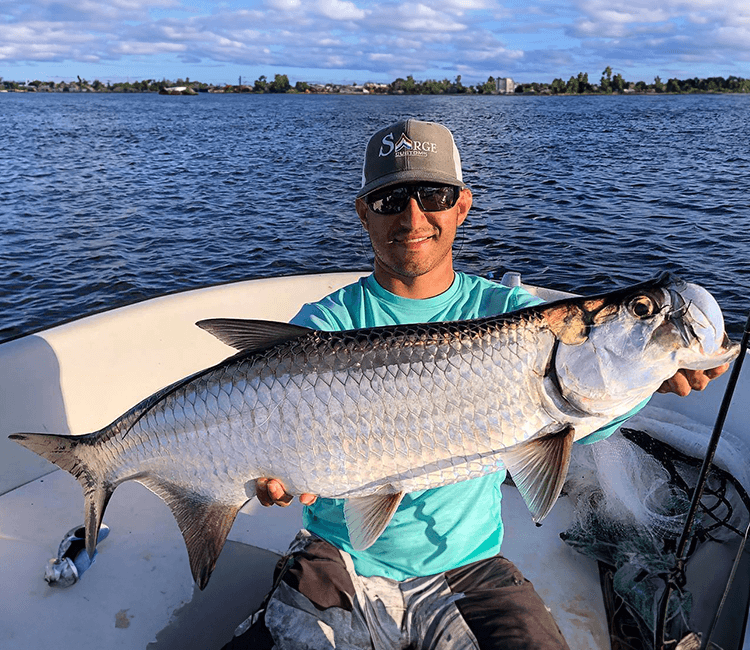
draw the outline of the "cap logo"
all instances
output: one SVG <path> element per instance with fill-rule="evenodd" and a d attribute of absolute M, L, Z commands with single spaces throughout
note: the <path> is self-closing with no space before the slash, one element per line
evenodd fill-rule
<path fill-rule="evenodd" d="M 383 137 L 381 146 L 379 152 L 379 157 L 385 157 L 395 152 L 395 157 L 414 156 L 427 156 L 428 154 L 437 152 L 437 146 L 435 143 L 426 141 L 422 142 L 408 138 L 405 133 L 402 133 L 397 142 L 394 143 L 394 136 L 392 132 Z"/>
<path fill-rule="evenodd" d="M 409 150 L 409 151 L 414 149 L 414 145 L 413 141 L 406 136 L 406 134 L 402 134 L 398 141 L 396 142 L 395 149 L 396 155 L 403 150 Z"/>

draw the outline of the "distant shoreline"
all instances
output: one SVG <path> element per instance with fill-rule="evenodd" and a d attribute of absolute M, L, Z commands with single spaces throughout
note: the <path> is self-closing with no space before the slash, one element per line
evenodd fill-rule
<path fill-rule="evenodd" d="M 460 74 L 453 82 L 447 79 L 418 81 L 411 76 L 397 79 L 391 83 L 337 84 L 315 84 L 299 81 L 292 86 L 286 75 L 276 74 L 272 82 L 262 75 L 251 84 L 245 83 L 218 85 L 180 79 L 176 81 L 148 79 L 134 82 L 104 83 L 98 80 L 91 82 L 79 77 L 77 82 L 45 82 L 38 80 L 22 82 L 0 80 L 0 92 L 111 93 L 157 93 L 165 95 L 195 96 L 202 93 L 217 94 L 298 94 L 383 95 L 514 95 L 570 96 L 676 94 L 750 94 L 750 79 L 731 76 L 727 78 L 720 77 L 681 79 L 671 78 L 663 83 L 658 75 L 650 85 L 642 81 L 628 82 L 619 74 L 612 76 L 612 69 L 607 67 L 598 83 L 589 83 L 588 73 L 579 73 L 567 81 L 557 78 L 550 83 L 516 83 L 513 79 L 489 76 L 487 82 L 468 86 L 463 85 Z"/>
<path fill-rule="evenodd" d="M 444 96 L 467 97 L 489 96 L 512 97 L 527 97 L 531 96 L 552 97 L 597 97 L 630 96 L 678 96 L 701 95 L 750 95 L 750 90 L 734 91 L 698 91 L 684 92 L 649 91 L 617 92 L 558 93 L 527 91 L 519 93 L 421 93 L 408 94 L 404 93 L 365 93 L 343 92 L 316 92 L 304 93 L 292 92 L 275 94 L 292 95 L 334 95 L 371 97 L 376 96 Z M 157 91 L 113 90 L 94 91 L 86 90 L 43 90 L 20 88 L 22 89 L 0 89 L 0 93 L 55 94 L 72 94 L 81 95 L 94 94 L 98 95 L 105 94 L 132 95 L 140 94 L 196 96 L 202 94 L 210 94 L 227 95 L 232 94 L 255 95 L 270 95 L 274 93 L 260 93 L 240 91 L 200 91 L 193 93 L 161 93 Z"/>

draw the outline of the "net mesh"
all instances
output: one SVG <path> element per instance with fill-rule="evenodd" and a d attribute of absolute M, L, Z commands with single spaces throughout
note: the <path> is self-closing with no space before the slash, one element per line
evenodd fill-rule
<path fill-rule="evenodd" d="M 619 648 L 653 648 L 657 616 L 666 578 L 675 567 L 675 551 L 682 532 L 702 461 L 688 456 L 640 431 L 625 428 L 605 441 L 592 445 L 576 446 L 565 488 L 567 494 L 574 504 L 575 511 L 573 523 L 561 536 L 564 541 L 579 551 L 599 561 L 609 579 L 613 600 L 629 620 L 629 626 L 621 626 L 616 634 L 611 623 L 610 630 Z M 727 472 L 714 467 L 710 473 L 694 526 L 693 538 L 688 557 L 692 557 L 698 547 L 709 541 L 723 543 L 736 539 L 747 524 L 750 502 L 744 488 Z M 696 627 L 694 612 L 694 586 L 689 584 L 673 593 L 668 611 L 667 633 L 674 639 L 680 639 Z"/>

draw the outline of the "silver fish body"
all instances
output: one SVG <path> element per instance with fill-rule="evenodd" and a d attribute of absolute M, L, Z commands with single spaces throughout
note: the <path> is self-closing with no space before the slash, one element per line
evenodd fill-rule
<path fill-rule="evenodd" d="M 346 520 L 354 546 L 366 549 L 384 529 L 405 493 L 462 481 L 507 467 L 537 521 L 544 517 L 555 502 L 564 481 L 572 442 L 591 433 L 643 401 L 680 368 L 713 368 L 736 356 L 738 347 L 727 340 L 719 307 L 706 290 L 665 276 L 655 281 L 597 297 L 567 300 L 496 317 L 467 321 L 394 326 L 344 332 L 320 332 L 281 323 L 224 320 L 202 321 L 199 325 L 242 352 L 216 366 L 159 391 L 101 431 L 79 437 L 16 433 L 11 437 L 74 474 L 83 485 L 87 503 L 87 548 L 93 553 L 96 535 L 107 501 L 117 485 L 131 479 L 144 484 L 168 502 L 185 537 L 194 578 L 204 588 L 239 508 L 255 494 L 255 478 L 279 477 L 290 492 L 346 498 Z"/>

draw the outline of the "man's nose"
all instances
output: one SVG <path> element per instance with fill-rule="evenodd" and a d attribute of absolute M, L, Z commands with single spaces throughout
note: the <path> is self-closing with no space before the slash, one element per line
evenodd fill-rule
<path fill-rule="evenodd" d="M 409 226 L 413 229 L 418 225 L 424 222 L 426 218 L 415 197 L 411 195 L 407 205 L 400 215 L 400 220 L 403 225 Z"/>

